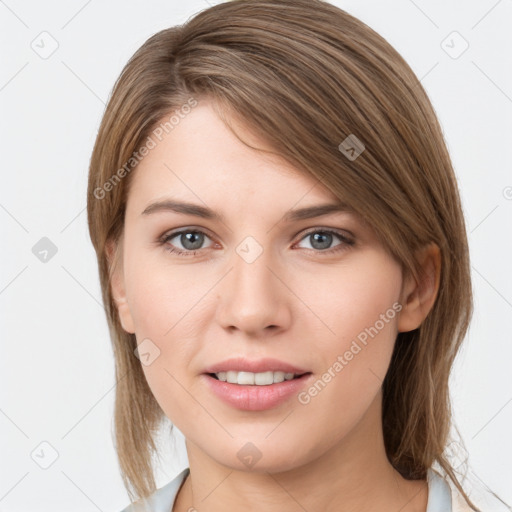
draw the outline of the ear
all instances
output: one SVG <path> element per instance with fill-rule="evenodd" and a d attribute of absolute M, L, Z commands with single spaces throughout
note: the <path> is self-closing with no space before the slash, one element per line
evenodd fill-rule
<path fill-rule="evenodd" d="M 420 263 L 420 282 L 416 281 L 412 275 L 408 275 L 404 280 L 402 287 L 401 303 L 402 305 L 398 322 L 398 332 L 407 332 L 418 328 L 427 316 L 433 305 L 438 293 L 440 280 L 441 262 L 441 256 L 439 247 L 433 242 L 420 249 L 418 256 L 418 260 Z"/>
<path fill-rule="evenodd" d="M 122 252 L 122 236 L 117 242 L 112 240 L 106 242 L 105 251 L 109 265 L 112 270 L 110 283 L 112 295 L 117 308 L 120 322 L 123 329 L 127 332 L 133 334 L 135 333 L 134 322 L 131 314 L 126 296 Z"/>

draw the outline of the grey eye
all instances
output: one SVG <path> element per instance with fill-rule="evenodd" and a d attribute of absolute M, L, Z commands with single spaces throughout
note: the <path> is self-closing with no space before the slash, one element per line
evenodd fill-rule
<path fill-rule="evenodd" d="M 179 241 L 182 245 L 184 249 L 189 250 L 195 250 L 200 249 L 204 242 L 205 235 L 201 233 L 197 232 L 189 231 L 191 232 L 183 232 L 176 236 L 179 236 Z"/>
<path fill-rule="evenodd" d="M 301 241 L 308 240 L 310 244 L 310 247 L 305 247 L 320 251 L 332 248 L 333 240 L 336 238 L 341 239 L 341 236 L 333 232 L 319 230 L 314 232 L 308 233 Z M 340 243 L 334 245 L 340 245 L 341 241 Z"/>

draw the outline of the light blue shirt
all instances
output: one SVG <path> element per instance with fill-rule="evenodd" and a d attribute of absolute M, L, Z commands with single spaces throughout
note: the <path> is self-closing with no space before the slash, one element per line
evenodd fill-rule
<path fill-rule="evenodd" d="M 452 512 L 452 504 L 451 491 L 449 485 L 438 473 L 431 469 L 427 471 L 428 493 L 428 502 L 426 512 Z M 179 489 L 182 483 L 189 473 L 190 469 L 187 467 L 172 480 L 167 484 L 154 492 L 148 499 L 148 505 L 147 512 L 171 512 Z M 120 512 L 143 512 L 141 501 L 140 499 L 137 503 L 130 505 Z"/>

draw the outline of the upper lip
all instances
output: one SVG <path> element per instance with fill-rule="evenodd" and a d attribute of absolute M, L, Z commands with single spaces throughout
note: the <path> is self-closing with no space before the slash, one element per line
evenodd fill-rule
<path fill-rule="evenodd" d="M 266 358 L 255 360 L 251 360 L 241 357 L 228 359 L 205 368 L 204 373 L 216 373 L 230 371 L 245 371 L 255 373 L 260 373 L 270 371 L 281 371 L 285 373 L 303 374 L 309 371 L 301 368 L 279 360 L 271 358 Z"/>

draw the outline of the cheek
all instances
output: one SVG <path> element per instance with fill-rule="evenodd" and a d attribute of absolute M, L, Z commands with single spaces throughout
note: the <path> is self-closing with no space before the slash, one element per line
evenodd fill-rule
<path fill-rule="evenodd" d="M 316 280 L 317 285 L 326 284 L 322 289 L 328 293 L 310 295 L 311 309 L 320 316 L 324 324 L 321 335 L 316 337 L 316 350 L 322 354 L 323 369 L 312 387 L 306 390 L 302 403 L 318 412 L 328 424 L 332 424 L 333 435 L 342 435 L 350 430 L 359 420 L 374 400 L 382 385 L 391 357 L 397 333 L 397 320 L 401 306 L 398 302 L 401 286 L 401 269 L 390 260 L 373 258 L 371 262 L 361 260 L 361 266 L 355 265 L 345 272 L 341 271 Z M 332 423 L 332 414 L 342 412 L 344 417 Z"/>
<path fill-rule="evenodd" d="M 134 251 L 131 258 L 127 263 L 127 292 L 128 300 L 138 335 L 148 336 L 152 335 L 158 339 L 170 338 L 175 331 L 179 330 L 182 336 L 182 330 L 191 320 L 190 311 L 194 311 L 205 292 L 200 282 L 194 279 L 194 272 L 186 265 L 172 265 L 165 261 L 164 248 L 145 253 L 141 250 L 138 256 Z"/>
<path fill-rule="evenodd" d="M 175 420 L 178 416 L 177 426 L 181 416 L 179 411 L 190 410 L 190 396 L 185 390 L 192 391 L 190 375 L 193 360 L 200 348 L 198 341 L 202 339 L 201 332 L 204 325 L 211 321 L 211 312 L 205 295 L 215 282 L 216 275 L 203 280 L 198 279 L 197 272 L 185 265 L 168 265 L 162 257 L 154 257 L 150 254 L 136 254 L 135 250 L 126 264 L 127 288 L 128 300 L 135 327 L 137 342 L 150 353 L 151 364 L 142 364 L 143 372 L 155 398 L 167 415 Z"/>
<path fill-rule="evenodd" d="M 321 332 L 316 338 L 327 353 L 330 348 L 336 350 L 348 349 L 352 340 L 358 337 L 364 342 L 365 335 L 369 336 L 370 330 L 375 336 L 375 329 L 386 338 L 394 338 L 394 331 L 401 307 L 398 303 L 400 296 L 402 277 L 399 265 L 379 251 L 369 251 L 353 259 L 346 266 L 322 270 L 315 274 L 313 281 L 304 282 L 301 288 L 296 287 L 299 296 L 304 297 L 309 309 L 321 323 Z"/>
<path fill-rule="evenodd" d="M 346 359 L 356 360 L 367 369 L 361 369 L 361 376 L 370 378 L 369 374 L 373 374 L 376 379 L 383 379 L 392 353 L 397 333 L 397 324 L 398 316 L 401 306 L 398 301 L 400 297 L 401 279 L 401 272 L 398 266 L 390 262 L 383 262 L 379 265 L 370 266 L 362 279 L 355 278 L 350 284 L 352 291 L 349 296 L 343 300 L 340 318 L 337 323 L 337 327 L 341 330 L 344 322 L 350 328 L 343 332 L 343 346 Z"/>
<path fill-rule="evenodd" d="M 184 418 L 183 411 L 187 411 L 186 421 L 192 420 L 200 411 L 190 406 L 190 393 L 194 392 L 187 371 L 191 367 L 190 363 L 199 348 L 197 344 L 198 334 L 197 314 L 200 304 L 192 307 L 201 296 L 197 288 L 187 286 L 186 279 L 174 269 L 168 276 L 161 269 L 157 272 L 151 270 L 156 268 L 148 266 L 144 270 L 132 273 L 133 283 L 130 304 L 134 320 L 137 342 L 146 344 L 156 355 L 150 364 L 141 364 L 147 382 L 156 400 L 166 415 L 179 429 L 187 427 L 181 422 Z"/>

